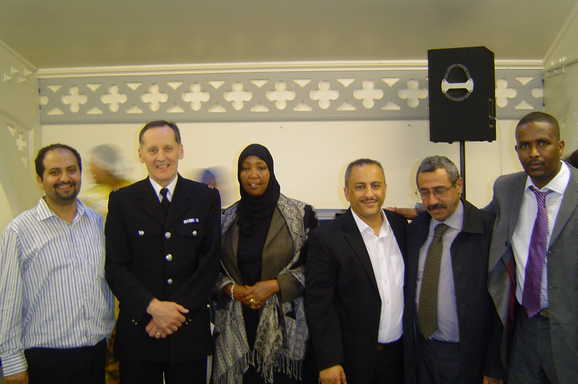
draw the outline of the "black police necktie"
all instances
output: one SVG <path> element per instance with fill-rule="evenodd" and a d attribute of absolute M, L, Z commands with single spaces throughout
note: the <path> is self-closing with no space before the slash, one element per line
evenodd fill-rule
<path fill-rule="evenodd" d="M 161 206 L 162 208 L 165 216 L 167 216 L 170 205 L 170 202 L 167 195 L 169 191 L 168 188 L 162 188 L 160 191 L 161 197 L 162 195 Z"/>

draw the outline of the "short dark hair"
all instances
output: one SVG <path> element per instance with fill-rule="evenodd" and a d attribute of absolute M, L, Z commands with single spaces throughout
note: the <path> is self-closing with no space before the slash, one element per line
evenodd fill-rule
<path fill-rule="evenodd" d="M 445 156 L 436 155 L 436 156 L 425 157 L 420 164 L 416 173 L 416 184 L 417 186 L 418 174 L 428 172 L 433 172 L 438 169 L 445 169 L 452 185 L 456 183 L 460 176 L 459 172 L 456 166 L 450 159 Z"/>
<path fill-rule="evenodd" d="M 180 130 L 174 122 L 170 122 L 165 120 L 155 120 L 157 121 L 152 121 L 148 123 L 140 130 L 139 135 L 139 144 L 143 145 L 143 136 L 146 131 L 153 128 L 162 127 L 167 126 L 173 130 L 175 136 L 175 140 L 177 144 L 181 144 L 181 139 Z"/>
<path fill-rule="evenodd" d="M 560 141 L 560 131 L 559 124 L 556 118 L 548 113 L 536 111 L 537 112 L 530 112 L 520 119 L 516 126 L 516 132 L 519 126 L 534 122 L 547 122 L 553 127 L 555 136 Z"/>
<path fill-rule="evenodd" d="M 361 158 L 356 160 L 349 163 L 346 169 L 345 174 L 344 180 L 345 184 L 345 187 L 348 187 L 348 183 L 353 167 L 357 167 L 365 165 L 375 165 L 379 167 L 382 171 L 384 173 L 383 167 L 382 166 L 380 162 L 372 159 L 366 158 Z"/>
<path fill-rule="evenodd" d="M 55 143 L 44 147 L 39 150 L 35 159 L 35 167 L 37 176 L 42 180 L 44 171 L 45 171 L 45 167 L 43 162 L 45 157 L 48 152 L 55 150 L 61 149 L 70 151 L 76 158 L 79 166 L 79 170 L 82 171 L 82 164 L 81 157 L 77 150 L 70 146 L 63 144 L 59 143 Z"/>

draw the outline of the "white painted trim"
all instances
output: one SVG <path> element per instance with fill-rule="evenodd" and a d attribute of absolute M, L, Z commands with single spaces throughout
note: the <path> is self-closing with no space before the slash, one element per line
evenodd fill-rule
<path fill-rule="evenodd" d="M 110 66 L 102 67 L 52 68 L 38 69 L 38 79 L 65 78 L 133 76 L 134 75 L 143 76 L 186 74 L 242 73 L 261 72 L 268 72 L 355 71 L 394 70 L 427 70 L 427 60 L 376 60 L 374 61 L 306 61 L 284 62 L 236 63 L 179 64 L 173 65 Z M 543 69 L 543 60 L 517 60 L 509 59 L 507 60 L 496 60 L 496 69 Z"/>
<path fill-rule="evenodd" d="M 26 59 L 7 44 L 4 41 L 0 40 L 0 48 L 7 51 L 15 58 L 24 66 L 29 70 L 32 72 L 36 72 L 37 71 L 37 67 L 32 64 Z"/>
<path fill-rule="evenodd" d="M 548 63 L 555 50 L 557 49 L 561 41 L 565 36 L 571 24 L 578 16 L 578 1 L 570 13 L 556 37 L 548 49 L 544 58 L 544 68 L 547 70 L 552 69 L 552 67 L 556 67 L 561 65 L 564 63 L 556 62 Z"/>

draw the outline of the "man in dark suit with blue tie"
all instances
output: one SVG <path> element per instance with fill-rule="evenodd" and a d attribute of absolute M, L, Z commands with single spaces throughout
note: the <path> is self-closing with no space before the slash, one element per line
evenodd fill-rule
<path fill-rule="evenodd" d="M 500 177 L 495 182 L 493 199 L 489 207 L 496 215 L 489 262 L 490 274 L 489 288 L 503 325 L 502 358 L 509 366 L 507 384 L 578 383 L 578 211 L 578 171 L 561 161 L 564 143 L 560 138 L 559 124 L 553 116 L 540 112 L 532 112 L 521 119 L 516 126 L 516 151 L 524 171 Z"/>
<path fill-rule="evenodd" d="M 165 121 L 153 121 L 143 127 L 139 135 L 139 159 L 147 166 L 148 178 L 111 193 L 106 226 L 106 277 L 120 304 L 115 351 L 120 362 L 121 383 L 136 384 L 166 384 L 204 383 L 206 379 L 206 358 L 212 347 L 209 320 L 208 301 L 216 278 L 220 236 L 220 200 L 218 192 L 202 184 L 185 179 L 178 175 L 178 162 L 184 157 L 179 128 L 173 123 Z"/>

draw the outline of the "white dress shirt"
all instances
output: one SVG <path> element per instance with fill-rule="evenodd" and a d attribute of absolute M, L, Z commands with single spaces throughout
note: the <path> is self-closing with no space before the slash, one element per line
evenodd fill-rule
<path fill-rule="evenodd" d="M 404 305 L 403 287 L 404 283 L 404 261 L 392 229 L 382 210 L 383 223 L 377 236 L 373 233 L 373 229 L 360 219 L 352 209 L 352 214 L 362 237 L 370 258 L 381 301 L 381 310 L 378 337 L 377 343 L 390 343 L 398 340 L 403 335 L 402 320 Z"/>
<path fill-rule="evenodd" d="M 558 173 L 547 185 L 540 189 L 534 185 L 531 178 L 527 177 L 518 219 L 512 238 L 512 246 L 515 259 L 517 284 L 516 289 L 516 299 L 522 304 L 523 293 L 523 289 L 525 281 L 525 270 L 529 252 L 529 247 L 534 224 L 537 214 L 537 204 L 535 194 L 530 190 L 530 186 L 533 186 L 537 189 L 543 192 L 550 190 L 551 192 L 546 197 L 546 207 L 548 222 L 547 244 L 549 244 L 554 225 L 561 205 L 563 196 L 570 179 L 570 172 L 567 165 L 561 161 L 561 167 Z M 548 256 L 546 252 L 546 259 L 542 273 L 541 288 L 541 308 L 548 308 L 547 281 L 547 270 Z"/>
<path fill-rule="evenodd" d="M 104 277 L 104 239 L 101 216 L 77 200 L 77 212 L 71 224 L 64 221 L 49 208 L 43 198 L 36 207 L 20 214 L 7 226 L 0 243 L 0 355 L 4 377 L 28 370 L 23 350 L 34 347 L 51 348 L 74 348 L 94 345 L 110 335 L 114 324 L 113 309 L 113 297 Z"/>
<path fill-rule="evenodd" d="M 167 188 L 168 190 L 167 197 L 169 201 L 172 201 L 172 199 L 178 178 L 178 176 L 175 176 L 173 180 L 165 187 L 163 187 L 151 178 L 149 176 L 149 180 L 160 202 L 162 201 L 162 196 L 160 192 L 162 188 Z"/>

